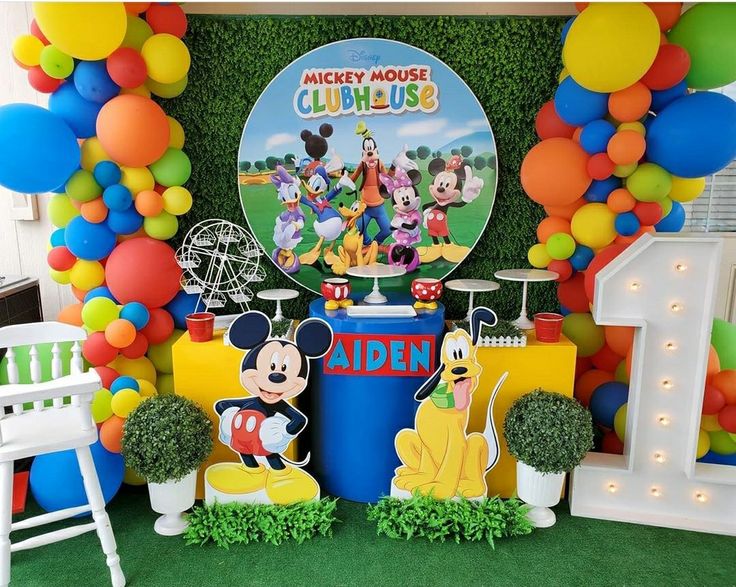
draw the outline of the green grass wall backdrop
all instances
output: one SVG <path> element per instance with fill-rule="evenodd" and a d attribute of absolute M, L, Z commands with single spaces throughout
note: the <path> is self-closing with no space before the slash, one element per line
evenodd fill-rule
<path fill-rule="evenodd" d="M 535 229 L 543 214 L 542 208 L 527 198 L 521 187 L 518 174 L 523 157 L 536 141 L 534 118 L 541 105 L 553 96 L 561 66 L 559 38 L 564 18 L 348 17 L 258 17 L 189 15 L 189 31 L 184 39 L 193 57 L 188 86 L 182 97 L 167 101 L 167 111 L 181 122 L 186 132 L 185 149 L 192 161 L 193 171 L 188 187 L 194 195 L 194 207 L 182 220 L 179 240 L 194 223 L 209 218 L 222 218 L 246 226 L 238 195 L 237 156 L 242 130 L 250 110 L 264 88 L 289 63 L 311 49 L 330 42 L 355 37 L 377 37 L 401 41 L 425 50 L 448 64 L 465 80 L 484 108 L 496 138 L 499 166 L 499 182 L 495 205 L 487 229 L 468 260 L 453 273 L 453 277 L 491 278 L 497 269 L 528 266 L 526 251 L 535 241 Z M 504 283 L 499 291 L 479 297 L 479 302 L 485 303 L 507 318 L 518 316 L 521 292 L 519 285 Z M 530 287 L 529 308 L 532 312 L 557 308 L 553 284 L 536 284 Z M 291 282 L 265 256 L 261 259 L 268 276 L 262 288 L 290 286 Z M 444 300 L 451 318 L 463 317 L 467 303 L 466 296 L 448 292 Z M 300 298 L 284 307 L 288 317 L 303 317 L 312 295 L 303 290 Z M 250 306 L 272 312 L 272 308 L 257 301 Z"/>

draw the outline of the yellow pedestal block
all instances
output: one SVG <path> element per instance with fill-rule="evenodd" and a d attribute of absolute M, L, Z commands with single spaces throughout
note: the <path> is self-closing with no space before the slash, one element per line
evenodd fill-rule
<path fill-rule="evenodd" d="M 239 381 L 243 352 L 223 344 L 223 332 L 216 332 L 212 340 L 204 343 L 194 343 L 190 340 L 189 333 L 185 332 L 173 346 L 172 350 L 175 393 L 191 399 L 201 405 L 208 415 L 213 424 L 213 434 L 214 445 L 212 454 L 200 469 L 197 481 L 197 499 L 204 499 L 203 473 L 206 468 L 214 463 L 239 461 L 238 457 L 231 449 L 220 442 L 218 437 L 219 419 L 214 410 L 214 403 L 220 399 L 243 397 L 250 395 L 243 389 Z M 284 454 L 289 460 L 296 460 L 296 439 L 289 446 Z"/>
<path fill-rule="evenodd" d="M 478 387 L 473 396 L 470 415 L 469 430 L 483 432 L 490 396 L 502 373 L 508 370 L 509 374 L 496 399 L 493 413 L 500 444 L 500 458 L 498 464 L 487 474 L 488 496 L 498 495 L 505 498 L 512 497 L 516 490 L 516 460 L 509 454 L 503 434 L 503 424 L 505 416 L 512 403 L 521 396 L 537 388 L 573 396 L 576 353 L 576 346 L 563 336 L 558 343 L 538 343 L 532 331 L 527 331 L 527 347 L 518 348 L 496 347 L 485 347 L 477 349 L 477 357 L 483 368 Z"/>

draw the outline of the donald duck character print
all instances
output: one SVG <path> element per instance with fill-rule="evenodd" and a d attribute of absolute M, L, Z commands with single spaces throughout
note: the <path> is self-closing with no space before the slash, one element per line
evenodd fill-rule
<path fill-rule="evenodd" d="M 262 312 L 250 311 L 239 316 L 228 329 L 230 344 L 246 353 L 242 359 L 240 382 L 250 396 L 218 400 L 213 407 L 220 418 L 219 439 L 239 456 L 241 463 L 221 463 L 210 466 L 205 473 L 205 490 L 207 503 L 236 501 L 249 503 L 286 504 L 319 499 L 320 489 L 316 479 L 300 468 L 308 462 L 309 456 L 301 463 L 289 462 L 282 454 L 288 446 L 307 426 L 307 417 L 289 402 L 305 389 L 308 381 L 310 360 L 323 356 L 332 345 L 333 333 L 329 325 L 321 319 L 312 318 L 302 321 L 296 330 L 293 342 L 283 339 L 271 337 L 271 321 Z"/>

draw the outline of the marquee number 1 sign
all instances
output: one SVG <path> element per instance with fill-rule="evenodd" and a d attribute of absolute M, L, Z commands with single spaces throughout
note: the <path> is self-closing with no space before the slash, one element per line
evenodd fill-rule
<path fill-rule="evenodd" d="M 721 250 L 720 239 L 681 235 L 653 236 L 645 234 L 597 274 L 593 314 L 598 325 L 636 326 L 628 401 L 624 456 L 591 452 L 573 474 L 570 506 L 573 515 L 724 534 L 736 535 L 736 467 L 696 462 L 696 451 Z"/>

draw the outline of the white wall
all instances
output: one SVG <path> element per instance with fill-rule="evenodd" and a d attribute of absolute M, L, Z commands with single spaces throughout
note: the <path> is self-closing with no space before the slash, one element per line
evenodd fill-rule
<path fill-rule="evenodd" d="M 0 274 L 17 274 L 39 278 L 45 319 L 54 319 L 62 307 L 75 301 L 69 286 L 60 286 L 50 279 L 46 262 L 46 243 L 54 228 L 46 214 L 47 195 L 38 195 L 39 221 L 15 221 L 10 219 L 10 192 L 0 186 Z M 12 61 L 12 43 L 17 36 L 28 32 L 32 17 L 30 3 L 0 2 L 0 104 L 15 102 L 35 103 L 45 105 L 46 99 L 30 87 L 26 78 L 26 73 Z"/>

